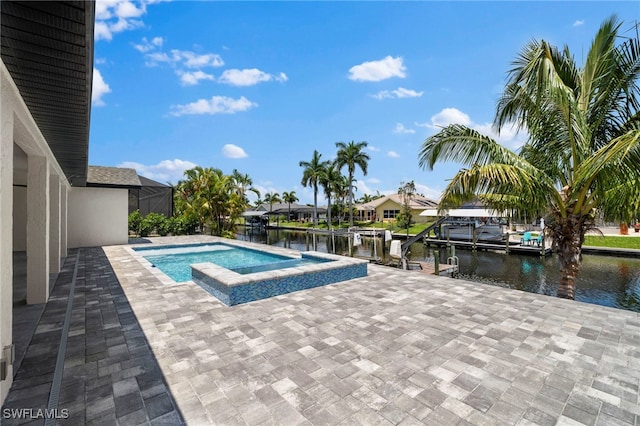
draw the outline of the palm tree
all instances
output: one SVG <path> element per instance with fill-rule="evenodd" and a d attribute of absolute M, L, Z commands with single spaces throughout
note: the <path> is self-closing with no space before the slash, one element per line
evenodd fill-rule
<path fill-rule="evenodd" d="M 271 213 L 273 204 L 278 203 L 282 201 L 279 196 L 280 195 L 276 192 L 272 193 L 266 193 L 264 197 L 264 202 L 269 204 L 270 208 L 269 210 Z"/>
<path fill-rule="evenodd" d="M 248 206 L 249 202 L 245 192 L 249 191 L 253 192 L 260 199 L 260 192 L 253 187 L 253 182 L 249 175 L 240 173 L 236 168 L 232 172 L 232 176 L 234 185 L 238 194 L 245 198 Z"/>
<path fill-rule="evenodd" d="M 443 193 L 440 208 L 455 206 L 478 195 L 482 201 L 499 210 L 511 210 L 522 216 L 546 215 L 545 235 L 551 238 L 558 255 L 561 273 L 557 296 L 573 299 L 585 233 L 595 228 L 595 217 L 598 212 L 607 220 L 628 220 L 639 211 L 640 184 L 640 117 L 637 80 L 640 70 L 640 44 L 637 36 L 623 39 L 619 32 L 621 23 L 613 16 L 603 22 L 592 43 L 583 67 L 578 68 L 566 46 L 562 51 L 544 41 L 533 41 L 526 45 L 514 62 L 505 90 L 498 104 L 494 125 L 498 130 L 512 124 L 519 129 L 527 128 L 529 137 L 527 142 L 517 154 L 492 139 L 464 126 L 451 125 L 425 141 L 419 154 L 419 165 L 431 169 L 439 161 L 453 161 L 465 164 L 470 168 L 459 170 Z"/>
<path fill-rule="evenodd" d="M 348 182 L 354 182 L 354 176 L 357 165 L 366 177 L 367 171 L 368 162 L 370 159 L 369 155 L 362 150 L 369 144 L 364 141 L 357 143 L 352 141 L 347 144 L 343 142 L 336 142 L 336 146 L 338 149 L 336 160 L 336 166 L 340 171 L 346 164 L 348 172 Z M 349 225 L 353 227 L 353 191 L 350 184 L 349 193 Z"/>
<path fill-rule="evenodd" d="M 339 209 L 340 213 L 338 216 L 338 220 L 339 226 L 341 226 L 344 213 L 345 200 L 348 196 L 351 190 L 352 186 L 349 182 L 348 176 L 341 175 L 336 184 L 334 192 L 336 196 L 336 200 L 339 205 Z"/>
<path fill-rule="evenodd" d="M 232 176 L 224 174 L 220 169 L 210 168 L 203 168 L 198 166 L 185 171 L 185 179 L 179 182 L 176 188 L 176 196 L 177 208 L 187 219 L 194 218 L 202 231 L 205 226 L 209 226 L 212 234 L 223 235 L 232 231 L 235 222 L 246 207 L 246 200 L 236 190 Z"/>
<path fill-rule="evenodd" d="M 323 172 L 320 178 L 319 182 L 324 189 L 324 192 L 327 199 L 327 206 L 328 210 L 327 225 L 330 230 L 332 226 L 331 213 L 331 200 L 332 194 L 336 193 L 338 186 L 342 180 L 342 176 L 337 168 L 336 169 L 335 163 L 328 163 Z"/>
<path fill-rule="evenodd" d="M 295 191 L 289 191 L 291 192 L 284 191 L 282 197 L 284 202 L 289 204 L 288 205 L 288 212 L 287 221 L 291 220 L 291 203 L 295 203 L 299 200 L 297 196 L 296 195 Z"/>
<path fill-rule="evenodd" d="M 321 154 L 315 149 L 311 161 L 300 161 L 299 166 L 304 168 L 301 183 L 305 188 L 309 185 L 313 188 L 314 198 L 313 219 L 314 227 L 316 227 L 318 223 L 317 206 L 317 202 L 318 184 L 324 170 L 329 162 L 327 161 L 321 161 Z"/>
<path fill-rule="evenodd" d="M 374 198 L 372 195 L 368 194 L 363 194 L 363 195 L 359 200 L 359 202 L 363 204 L 368 203 L 374 200 Z"/>
<path fill-rule="evenodd" d="M 272 210 L 272 207 L 274 203 L 280 203 L 281 201 L 277 192 L 273 192 L 275 193 L 266 193 L 264 197 L 264 202 L 269 204 L 270 208 L 269 207 L 269 212 L 273 211 Z M 269 214 L 269 223 L 271 218 Z"/>

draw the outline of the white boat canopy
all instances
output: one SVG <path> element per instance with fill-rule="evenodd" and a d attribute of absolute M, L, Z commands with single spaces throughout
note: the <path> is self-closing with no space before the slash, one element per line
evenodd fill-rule
<path fill-rule="evenodd" d="M 455 209 L 445 210 L 443 215 L 438 214 L 437 209 L 427 209 L 420 213 L 420 216 L 431 216 L 435 217 L 439 216 L 460 217 L 502 217 L 505 215 L 494 210 L 490 210 L 479 208 L 463 208 L 459 209 Z"/>
<path fill-rule="evenodd" d="M 270 212 L 266 211 L 257 211 L 249 210 L 251 211 L 246 211 L 242 213 L 242 216 L 245 217 L 257 217 L 262 216 Z"/>

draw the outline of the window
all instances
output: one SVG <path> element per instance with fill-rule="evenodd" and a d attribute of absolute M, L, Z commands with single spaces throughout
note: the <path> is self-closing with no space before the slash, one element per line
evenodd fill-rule
<path fill-rule="evenodd" d="M 386 219 L 395 219 L 398 215 L 400 211 L 398 210 L 383 210 L 383 218 Z"/>

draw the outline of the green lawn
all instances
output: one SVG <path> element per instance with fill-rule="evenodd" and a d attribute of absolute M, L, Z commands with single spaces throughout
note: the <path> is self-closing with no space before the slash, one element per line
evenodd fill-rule
<path fill-rule="evenodd" d="M 640 249 L 640 237 L 636 238 L 632 237 L 616 236 L 608 236 L 586 235 L 584 246 L 608 247 L 615 248 L 619 248 Z M 633 232 L 632 230 L 629 232 Z"/>

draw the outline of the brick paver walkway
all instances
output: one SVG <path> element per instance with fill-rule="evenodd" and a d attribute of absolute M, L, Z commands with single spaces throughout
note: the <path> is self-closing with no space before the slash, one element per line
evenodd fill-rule
<path fill-rule="evenodd" d="M 152 419 L 140 374 L 155 382 L 159 392 L 167 381 L 169 392 L 161 405 L 169 410 L 172 397 L 187 424 L 446 424 L 504 425 L 603 424 L 640 425 L 640 314 L 458 280 L 370 265 L 368 277 L 227 308 L 195 284 L 165 285 L 120 247 L 104 247 L 114 272 L 96 248 L 87 251 L 94 261 L 85 265 L 87 278 L 97 268 L 95 283 L 77 303 L 101 324 L 99 329 L 115 334 L 76 342 L 86 348 L 84 359 L 76 353 L 65 370 L 65 376 L 103 378 L 102 397 L 95 396 L 92 386 L 81 386 L 83 398 L 71 396 L 77 384 L 67 386 L 69 407 L 79 411 L 85 403 L 85 421 L 102 412 L 127 424 L 136 423 L 123 415 L 130 407 L 117 402 L 133 401 L 139 421 Z M 142 368 L 120 377 L 119 372 L 132 368 L 126 363 L 139 348 L 152 359 Z M 86 367 L 93 352 L 105 354 L 104 370 Z M 103 296 L 88 299 L 95 291 Z"/>

